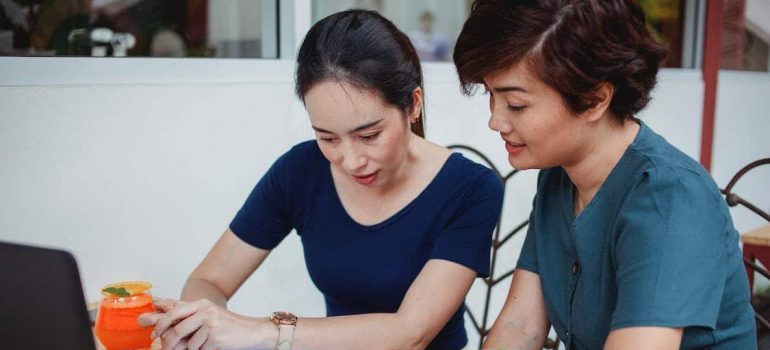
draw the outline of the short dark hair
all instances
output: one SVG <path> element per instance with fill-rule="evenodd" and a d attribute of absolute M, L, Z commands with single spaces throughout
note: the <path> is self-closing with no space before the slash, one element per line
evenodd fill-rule
<path fill-rule="evenodd" d="M 295 90 L 299 98 L 304 102 L 304 95 L 317 83 L 330 80 L 348 83 L 358 88 L 377 92 L 388 103 L 406 112 L 413 111 L 413 90 L 423 85 L 423 78 L 419 59 L 407 36 L 391 22 L 376 12 L 364 10 L 349 10 L 330 15 L 313 25 L 306 35 L 298 53 Z M 412 132 L 424 138 L 424 111 L 421 111 L 419 122 L 410 124 Z"/>
<path fill-rule="evenodd" d="M 605 82 L 612 84 L 615 90 L 609 109 L 619 119 L 631 118 L 646 106 L 650 99 L 650 93 L 656 84 L 659 66 L 668 51 L 653 40 L 647 29 L 644 11 L 632 0 L 476 0 L 457 41 L 453 57 L 463 90 L 467 94 L 472 94 L 476 84 L 482 83 L 485 75 L 521 62 L 526 63 L 533 73 L 546 84 L 558 91 L 572 112 L 578 114 L 594 106 L 598 99 L 593 92 Z"/>

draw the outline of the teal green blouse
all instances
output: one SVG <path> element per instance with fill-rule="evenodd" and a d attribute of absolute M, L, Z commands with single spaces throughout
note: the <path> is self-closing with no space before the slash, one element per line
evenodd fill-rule
<path fill-rule="evenodd" d="M 593 199 L 576 218 L 573 214 L 573 183 L 561 167 L 545 169 L 540 172 L 529 228 L 517 267 L 540 275 L 549 320 L 568 349 L 601 349 L 612 330 L 629 327 L 652 326 L 684 328 L 681 349 L 751 350 L 757 348 L 754 316 L 749 301 L 748 283 L 736 232 L 726 205 L 716 184 L 702 167 L 640 122 L 640 131 Z"/>

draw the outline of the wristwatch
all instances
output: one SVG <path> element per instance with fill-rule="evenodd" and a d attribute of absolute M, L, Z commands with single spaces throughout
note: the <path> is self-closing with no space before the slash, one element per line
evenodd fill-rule
<path fill-rule="evenodd" d="M 279 327 L 279 336 L 276 350 L 292 350 L 292 340 L 294 331 L 298 318 L 294 314 L 287 312 L 280 311 L 272 313 L 271 321 Z"/>

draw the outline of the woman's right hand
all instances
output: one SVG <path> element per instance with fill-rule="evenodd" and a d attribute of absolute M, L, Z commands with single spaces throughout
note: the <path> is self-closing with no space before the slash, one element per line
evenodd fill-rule
<path fill-rule="evenodd" d="M 163 300 L 155 303 L 159 312 L 140 315 L 139 322 L 145 326 L 154 326 L 153 338 L 160 337 L 163 350 L 177 350 L 188 349 L 193 350 L 206 349 L 229 350 L 262 349 L 274 349 L 278 336 L 277 327 L 267 318 L 256 318 L 243 316 L 233 313 L 205 298 L 189 302 L 170 300 Z"/>

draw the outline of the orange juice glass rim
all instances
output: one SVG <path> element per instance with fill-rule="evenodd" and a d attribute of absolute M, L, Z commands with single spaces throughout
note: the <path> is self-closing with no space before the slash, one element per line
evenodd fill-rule
<path fill-rule="evenodd" d="M 125 288 L 131 295 L 135 295 L 148 292 L 152 288 L 152 284 L 150 282 L 142 281 L 126 281 L 122 282 L 118 282 L 109 284 L 104 286 L 101 290 L 108 288 Z M 107 296 L 113 296 L 112 294 L 108 293 L 102 291 L 102 295 Z"/>

